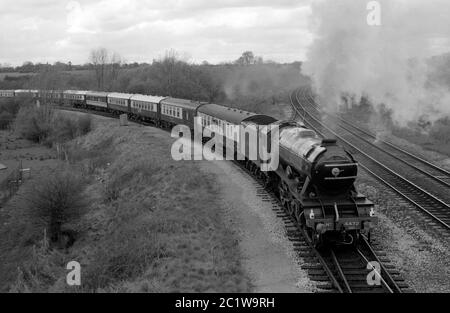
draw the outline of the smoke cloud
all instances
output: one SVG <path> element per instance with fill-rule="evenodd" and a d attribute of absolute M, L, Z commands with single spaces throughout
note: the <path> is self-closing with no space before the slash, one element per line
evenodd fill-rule
<path fill-rule="evenodd" d="M 370 26 L 367 21 L 367 16 L 373 11 L 366 8 L 370 1 L 360 0 L 335 0 L 331 1 L 315 1 L 312 5 L 311 25 L 315 38 L 308 52 L 304 68 L 305 73 L 312 77 L 314 90 L 319 96 L 319 102 L 329 110 L 335 110 L 341 101 L 341 93 L 353 94 L 357 99 L 366 95 L 374 105 L 384 104 L 392 110 L 394 120 L 401 125 L 425 116 L 431 121 L 450 114 L 450 96 L 448 87 L 431 83 L 428 79 L 431 69 L 428 60 L 430 56 L 450 51 L 450 3 L 446 0 L 388 0 L 376 1 L 380 6 L 381 26 Z"/>

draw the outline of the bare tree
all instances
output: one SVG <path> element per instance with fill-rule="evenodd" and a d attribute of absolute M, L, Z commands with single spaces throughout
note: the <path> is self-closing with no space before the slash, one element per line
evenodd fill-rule
<path fill-rule="evenodd" d="M 122 63 L 122 59 L 120 55 L 119 54 L 114 52 L 111 57 L 110 74 L 111 78 L 110 85 L 111 85 L 117 80 L 120 69 Z"/>
<path fill-rule="evenodd" d="M 97 86 L 100 90 L 104 90 L 106 88 L 111 88 L 114 82 L 118 77 L 122 61 L 121 57 L 117 52 L 110 53 L 107 49 L 103 48 L 99 48 L 95 50 L 92 50 L 90 54 L 90 62 L 93 64 Z"/>
<path fill-rule="evenodd" d="M 100 49 L 92 50 L 90 56 L 90 60 L 94 67 L 96 80 L 97 82 L 97 87 L 102 91 L 104 87 L 105 75 L 108 59 L 108 51 L 104 48 L 98 48 Z"/>
<path fill-rule="evenodd" d="M 164 58 L 160 59 L 158 63 L 161 67 L 162 73 L 161 73 L 164 78 L 165 82 L 164 86 L 165 95 L 172 96 L 174 92 L 177 68 L 176 70 L 177 63 L 179 62 L 179 54 L 173 49 L 171 49 L 167 51 L 166 50 Z"/>
<path fill-rule="evenodd" d="M 67 89 L 67 77 L 63 73 L 61 68 L 57 66 L 45 65 L 44 64 L 38 74 L 33 77 L 25 87 L 32 89 L 37 89 L 41 94 L 40 104 L 43 105 L 54 103 L 56 100 L 55 96 L 59 91 Z"/>

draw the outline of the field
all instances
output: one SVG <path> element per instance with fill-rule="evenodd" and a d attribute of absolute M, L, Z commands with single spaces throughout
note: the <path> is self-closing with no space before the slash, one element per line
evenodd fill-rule
<path fill-rule="evenodd" d="M 0 81 L 3 81 L 6 76 L 15 77 L 26 76 L 33 75 L 37 75 L 34 73 L 21 73 L 15 72 L 12 72 L 8 73 L 0 73 Z"/>
<path fill-rule="evenodd" d="M 41 171 L 48 167 L 52 167 L 57 163 L 56 159 L 56 155 L 54 151 L 38 144 L 33 143 L 22 138 L 13 132 L 8 130 L 0 130 L 0 163 L 6 166 L 7 168 L 0 171 L 0 186 L 6 184 L 5 180 L 11 173 L 14 169 L 21 165 L 25 169 L 30 169 L 30 171 L 25 175 L 26 177 L 36 175 Z M 0 205 L 3 197 L 7 195 L 9 191 L 7 187 L 0 189 Z"/>

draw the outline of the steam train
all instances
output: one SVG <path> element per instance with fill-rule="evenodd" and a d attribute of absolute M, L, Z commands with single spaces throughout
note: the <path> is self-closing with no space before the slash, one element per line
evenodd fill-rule
<path fill-rule="evenodd" d="M 166 97 L 132 94 L 69 90 L 60 91 L 18 90 L 0 90 L 0 97 L 24 97 L 33 99 L 38 103 L 46 103 L 83 108 L 98 111 L 105 111 L 115 114 L 127 114 L 130 119 L 150 122 L 161 128 L 168 128 L 182 124 L 194 129 L 194 118 L 199 117 L 203 128 L 213 125 L 224 128 L 229 125 L 258 126 L 277 125 L 279 140 L 279 164 L 277 170 L 261 171 L 263 160 L 250 158 L 245 149 L 239 161 L 263 182 L 265 187 L 275 192 L 288 213 L 306 230 L 315 245 L 331 242 L 337 244 L 353 244 L 357 242 L 360 235 L 365 234 L 370 240 L 370 233 L 377 221 L 375 216 L 373 203 L 355 189 L 355 181 L 357 177 L 358 165 L 351 154 L 337 144 L 336 140 L 319 138 L 314 131 L 295 121 L 279 121 L 272 117 L 210 103 Z M 236 145 L 238 139 L 224 135 Z"/>

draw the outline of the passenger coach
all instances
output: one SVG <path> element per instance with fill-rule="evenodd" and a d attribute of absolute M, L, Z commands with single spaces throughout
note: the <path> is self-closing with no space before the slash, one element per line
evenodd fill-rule
<path fill-rule="evenodd" d="M 187 125 L 192 130 L 194 126 L 194 117 L 196 116 L 196 112 L 197 108 L 205 104 L 200 102 L 195 101 L 175 98 L 166 98 L 160 102 L 160 120 L 162 126 L 168 128 L 179 124 L 183 124 Z"/>
<path fill-rule="evenodd" d="M 86 96 L 87 91 L 71 90 L 67 90 L 63 92 L 63 96 L 64 104 L 67 105 L 72 105 L 76 107 L 82 106 L 85 104 Z"/>
<path fill-rule="evenodd" d="M 224 137 L 224 145 L 230 140 L 235 146 L 235 151 L 238 151 L 237 146 L 244 138 L 241 138 L 240 126 L 249 126 L 253 124 L 254 134 L 253 138 L 249 130 L 244 133 L 245 137 L 245 150 L 242 151 L 246 158 L 249 159 L 249 144 L 256 144 L 255 152 L 259 150 L 259 144 L 256 130 L 258 130 L 258 126 L 268 125 L 277 121 L 276 119 L 270 116 L 258 114 L 238 109 L 223 106 L 215 104 L 204 104 L 197 109 L 197 114 L 201 119 L 202 127 L 214 130 L 213 127 L 217 127 L 221 130 Z"/>
<path fill-rule="evenodd" d="M 130 112 L 131 118 L 136 119 L 142 120 L 147 122 L 151 122 L 159 126 L 160 114 L 159 110 L 160 102 L 166 98 L 162 97 L 136 94 L 138 95 L 133 95 L 130 99 Z"/>
<path fill-rule="evenodd" d="M 129 113 L 130 111 L 130 99 L 133 95 L 134 94 L 120 93 L 109 93 L 107 97 L 108 109 L 114 113 L 117 114 Z"/>
<path fill-rule="evenodd" d="M 14 97 L 14 90 L 0 90 L 0 97 Z"/>
<path fill-rule="evenodd" d="M 93 108 L 97 110 L 106 110 L 107 108 L 107 99 L 108 93 L 106 92 L 102 92 L 88 91 L 86 94 L 86 106 L 89 107 Z"/>

